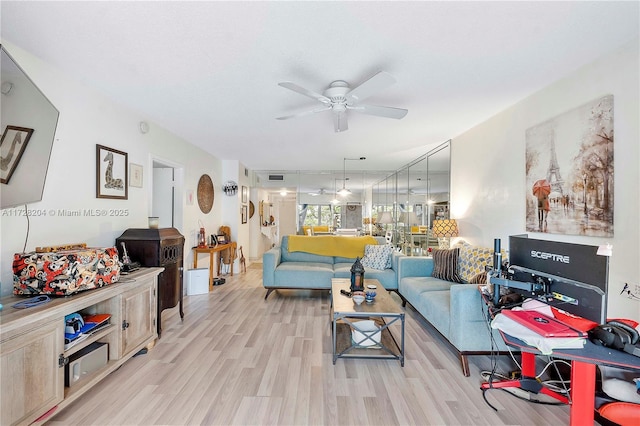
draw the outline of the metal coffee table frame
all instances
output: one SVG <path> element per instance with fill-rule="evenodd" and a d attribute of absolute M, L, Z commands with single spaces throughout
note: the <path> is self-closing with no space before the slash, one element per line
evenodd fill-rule
<path fill-rule="evenodd" d="M 377 286 L 377 293 L 376 300 L 372 305 L 364 302 L 360 305 L 355 305 L 351 299 L 341 294 L 340 290 L 350 290 L 350 279 L 333 278 L 332 283 L 331 308 L 332 320 L 332 331 L 333 365 L 338 358 L 390 359 L 397 359 L 404 367 L 405 354 L 404 350 L 405 314 L 391 298 L 386 289 L 375 279 L 365 279 L 365 285 L 373 284 Z M 337 325 L 340 320 L 351 328 L 355 323 L 350 319 L 368 319 L 373 318 L 381 318 L 383 323 L 379 329 L 371 332 L 360 331 L 364 337 L 360 342 L 354 342 L 344 350 L 338 352 L 337 345 Z M 400 343 L 398 343 L 388 326 L 400 321 L 401 329 Z M 384 340 L 382 333 L 389 333 L 396 350 L 389 348 L 383 344 Z M 375 343 L 375 347 L 360 346 L 369 339 Z M 380 332 L 380 342 L 376 342 L 373 337 Z M 355 349 L 359 349 L 359 353 L 351 353 Z M 336 298 L 343 298 L 346 300 L 340 300 Z"/>

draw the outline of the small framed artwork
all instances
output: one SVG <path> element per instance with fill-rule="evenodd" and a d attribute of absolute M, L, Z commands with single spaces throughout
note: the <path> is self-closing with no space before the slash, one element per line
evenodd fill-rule
<path fill-rule="evenodd" d="M 128 199 L 128 154 L 119 150 L 96 144 L 96 198 L 122 199 L 124 200 Z"/>
<path fill-rule="evenodd" d="M 143 169 L 142 165 L 137 164 L 133 163 L 130 163 L 129 168 L 129 173 L 130 179 L 129 186 L 133 187 L 142 188 L 143 186 Z"/>
<path fill-rule="evenodd" d="M 224 234 L 220 234 L 216 236 L 217 242 L 218 244 L 222 245 L 227 243 L 226 236 Z"/>
<path fill-rule="evenodd" d="M 247 223 L 248 213 L 248 209 L 247 205 L 243 205 L 241 209 L 241 222 L 242 224 L 246 224 Z"/>
<path fill-rule="evenodd" d="M 246 186 L 242 186 L 242 203 L 246 204 L 248 201 L 248 189 Z"/>
<path fill-rule="evenodd" d="M 29 128 L 13 126 L 6 126 L 0 142 L 0 149 L 2 161 L 2 166 L 0 172 L 0 183 L 8 184 L 20 160 L 34 130 Z"/>

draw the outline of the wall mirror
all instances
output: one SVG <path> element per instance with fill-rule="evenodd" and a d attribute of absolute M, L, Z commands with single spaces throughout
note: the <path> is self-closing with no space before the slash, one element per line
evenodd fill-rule
<path fill-rule="evenodd" d="M 1 55 L 0 61 L 1 65 L 0 73 L 1 101 L 0 128 L 2 132 L 2 141 L 0 145 L 1 168 L 3 177 L 0 190 L 0 209 L 28 204 L 42 200 L 47 171 L 58 119 L 59 112 L 24 72 L 5 49 L 4 45 L 0 45 Z"/>
<path fill-rule="evenodd" d="M 450 182 L 450 140 L 431 150 L 399 170 L 373 185 L 372 192 L 372 215 L 376 220 L 378 232 L 383 235 L 387 231 L 392 231 L 394 244 L 408 255 L 425 255 L 429 248 L 438 247 L 437 239 L 430 234 L 434 219 L 449 218 Z"/>

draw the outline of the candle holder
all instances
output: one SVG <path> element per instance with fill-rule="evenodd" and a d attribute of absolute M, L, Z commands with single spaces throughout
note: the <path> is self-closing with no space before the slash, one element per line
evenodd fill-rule
<path fill-rule="evenodd" d="M 364 275 L 365 269 L 360 261 L 360 257 L 357 257 L 354 263 L 351 268 L 351 285 L 350 287 L 352 292 L 364 292 Z"/>

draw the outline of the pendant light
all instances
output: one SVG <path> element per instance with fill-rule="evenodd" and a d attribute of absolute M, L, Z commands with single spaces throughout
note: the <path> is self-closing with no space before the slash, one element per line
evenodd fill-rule
<path fill-rule="evenodd" d="M 361 157 L 357 158 L 343 158 L 343 188 L 336 192 L 343 197 L 351 194 L 350 190 L 346 188 L 346 161 L 349 160 L 357 160 L 357 161 L 366 159 L 366 157 Z"/>

